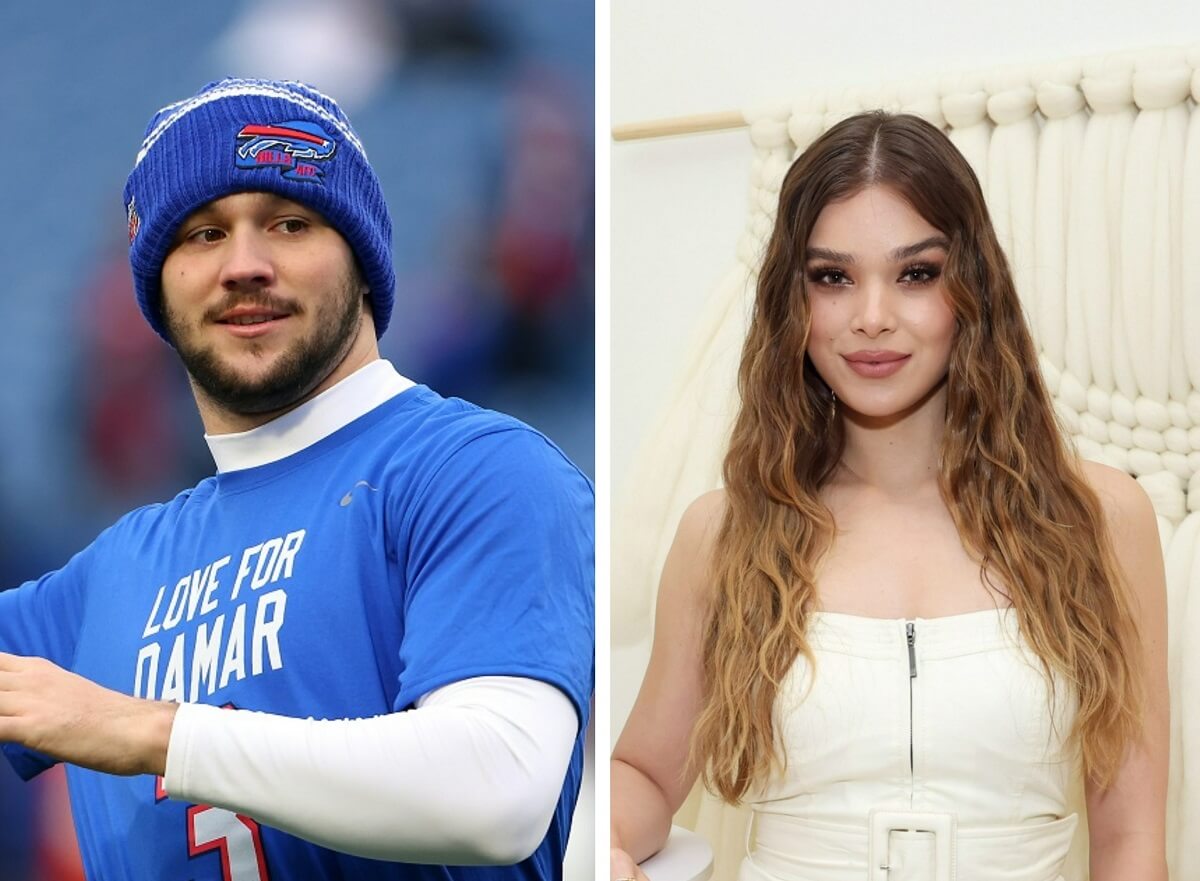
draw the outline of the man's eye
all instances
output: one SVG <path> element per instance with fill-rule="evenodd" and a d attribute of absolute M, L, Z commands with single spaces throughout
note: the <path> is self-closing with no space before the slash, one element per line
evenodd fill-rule
<path fill-rule="evenodd" d="M 278 226 L 283 232 L 292 234 L 302 232 L 308 225 L 306 221 L 296 218 L 289 218 L 280 222 Z"/>
<path fill-rule="evenodd" d="M 213 243 L 218 241 L 225 235 L 220 229 L 212 228 L 203 228 L 188 235 L 188 240 L 203 243 Z"/>

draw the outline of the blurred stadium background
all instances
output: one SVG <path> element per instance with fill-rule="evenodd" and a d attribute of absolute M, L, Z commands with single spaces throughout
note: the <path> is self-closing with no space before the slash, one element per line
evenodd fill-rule
<path fill-rule="evenodd" d="M 226 74 L 304 79 L 340 100 L 362 137 L 388 197 L 395 226 L 398 312 L 380 346 L 401 372 L 439 391 L 512 413 L 545 432 L 594 478 L 593 124 L 594 10 L 585 0 L 211 0 L 202 4 L 67 1 L 60 3 L 4 3 L 0 15 L 0 97 L 7 127 L 1 179 L 0 266 L 7 275 L 0 316 L 0 587 L 11 587 L 58 566 L 122 513 L 145 502 L 162 500 L 213 471 L 181 366 L 140 317 L 132 296 L 121 190 L 147 121 L 155 110 Z M 81 878 L 60 769 L 26 786 L 0 761 L 0 881 L 73 881 Z M 579 814 L 567 878 L 592 876 L 591 810 Z"/>

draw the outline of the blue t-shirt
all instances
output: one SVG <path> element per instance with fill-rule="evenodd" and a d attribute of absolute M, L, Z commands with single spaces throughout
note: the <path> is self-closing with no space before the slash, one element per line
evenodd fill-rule
<path fill-rule="evenodd" d="M 440 867 L 374 861 L 338 853 L 240 817 L 167 799 L 152 776 L 119 777 L 68 766 L 71 802 L 88 878 L 253 881 L 260 879 L 538 879 L 558 877 L 582 771 L 583 736 L 593 684 L 594 546 L 593 491 L 587 479 L 544 437 L 516 420 L 414 386 L 318 442 L 278 461 L 211 477 L 168 503 L 141 508 L 127 515 L 56 572 L 0 595 L 0 651 L 43 656 L 108 688 L 146 698 L 225 705 L 294 717 L 359 718 L 410 708 L 423 695 L 448 683 L 485 674 L 543 679 L 568 695 L 579 713 L 580 730 L 550 830 L 533 856 L 514 867 Z M 6 743 L 3 749 L 20 775 L 30 778 L 53 762 L 21 747 Z M 240 874 L 223 865 L 231 849 L 258 860 Z"/>

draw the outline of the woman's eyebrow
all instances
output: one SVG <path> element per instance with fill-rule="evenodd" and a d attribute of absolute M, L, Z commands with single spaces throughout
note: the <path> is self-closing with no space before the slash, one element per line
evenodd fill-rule
<path fill-rule="evenodd" d="M 814 260 L 825 260 L 836 263 L 852 264 L 856 261 L 852 254 L 819 247 L 811 247 L 806 249 L 805 258 L 806 262 Z"/>
<path fill-rule="evenodd" d="M 937 247 L 948 253 L 950 247 L 949 242 L 944 236 L 935 235 L 918 242 L 900 247 L 889 253 L 888 258 L 895 263 L 918 254 L 930 248 Z"/>
<path fill-rule="evenodd" d="M 898 262 L 920 253 L 930 248 L 936 247 L 948 252 L 950 247 L 949 242 L 944 236 L 934 235 L 918 242 L 896 248 L 887 255 L 888 259 L 893 262 Z M 808 247 L 805 253 L 805 261 L 824 260 L 836 263 L 851 264 L 856 263 L 854 255 L 849 253 L 821 247 Z"/>

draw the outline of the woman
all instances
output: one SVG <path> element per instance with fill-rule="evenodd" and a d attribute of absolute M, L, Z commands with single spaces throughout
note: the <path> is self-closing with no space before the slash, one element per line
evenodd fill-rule
<path fill-rule="evenodd" d="M 1077 823 L 1066 804 L 1071 785 L 1082 774 L 1088 811 L 1091 879 L 1166 879 L 1164 828 L 1168 732 L 1164 573 L 1153 508 L 1134 480 L 1119 471 L 1075 459 L 1060 436 L 1013 283 L 973 171 L 941 131 L 915 117 L 870 113 L 843 120 L 807 149 L 785 176 L 740 369 L 741 407 L 724 465 L 724 488 L 694 501 L 683 518 L 662 575 L 653 650 L 643 686 L 612 759 L 612 877 L 641 879 L 636 863 L 662 847 L 672 816 L 698 777 L 727 802 L 751 804 L 755 845 L 741 864 L 741 881 L 944 881 L 1056 881 Z"/>

